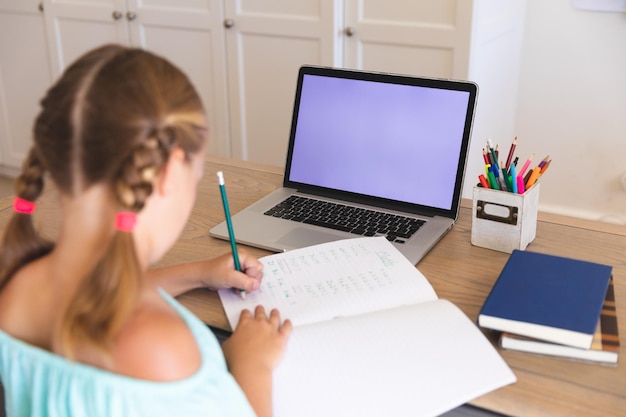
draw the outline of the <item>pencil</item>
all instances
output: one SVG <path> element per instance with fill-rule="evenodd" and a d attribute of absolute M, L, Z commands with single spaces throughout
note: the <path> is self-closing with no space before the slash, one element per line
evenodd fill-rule
<path fill-rule="evenodd" d="M 540 176 L 547 170 L 551 162 L 551 159 L 547 161 L 545 165 L 542 166 L 540 172 Z"/>
<path fill-rule="evenodd" d="M 486 150 L 484 147 L 482 151 L 483 153 L 483 157 L 485 164 L 491 164 L 491 162 Z"/>
<path fill-rule="evenodd" d="M 516 147 L 517 141 L 517 137 L 515 137 L 512 142 L 507 159 L 505 165 L 506 169 L 509 169 L 514 152 Z"/>
<path fill-rule="evenodd" d="M 223 173 L 222 171 L 218 171 L 217 174 L 222 200 L 228 231 L 231 248 L 234 261 L 235 268 L 237 271 L 241 271 L 241 268 L 238 256 L 233 226 L 228 204 Z M 245 290 L 239 288 L 239 293 L 242 299 L 245 299 Z"/>
<path fill-rule="evenodd" d="M 520 171 L 519 170 L 519 175 L 524 176 L 525 173 L 527 169 L 532 161 L 534 157 L 534 154 L 532 154 L 527 160 Z"/>
<path fill-rule="evenodd" d="M 487 139 L 487 149 L 489 150 L 493 160 L 492 161 L 492 166 L 495 168 L 493 169 L 498 169 L 498 160 L 497 155 L 493 147 L 490 139 Z"/>
<path fill-rule="evenodd" d="M 541 168 L 538 166 L 531 171 L 530 170 L 530 175 L 528 179 L 525 183 L 525 189 L 527 190 L 533 186 L 536 182 L 539 176 Z"/>

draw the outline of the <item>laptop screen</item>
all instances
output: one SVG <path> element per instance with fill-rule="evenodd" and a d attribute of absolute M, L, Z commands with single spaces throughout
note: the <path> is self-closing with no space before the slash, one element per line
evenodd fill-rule
<path fill-rule="evenodd" d="M 395 202 L 400 205 L 392 207 L 405 209 L 410 206 L 428 207 L 445 211 L 456 210 L 460 194 L 476 93 L 475 84 L 469 83 L 327 69 L 302 68 L 298 85 L 287 167 L 286 184 L 299 189 L 304 185 L 351 195 L 369 196 L 382 202 Z"/>

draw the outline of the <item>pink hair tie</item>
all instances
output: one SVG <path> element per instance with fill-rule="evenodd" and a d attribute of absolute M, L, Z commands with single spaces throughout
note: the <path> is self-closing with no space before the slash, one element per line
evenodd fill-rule
<path fill-rule="evenodd" d="M 132 212 L 120 212 L 116 214 L 115 223 L 115 228 L 120 231 L 125 232 L 132 232 L 136 223 L 137 218 L 136 213 Z"/>
<path fill-rule="evenodd" d="M 15 197 L 13 206 L 13 210 L 18 213 L 27 214 L 31 214 L 35 211 L 36 205 L 34 202 L 28 201 L 19 197 Z"/>

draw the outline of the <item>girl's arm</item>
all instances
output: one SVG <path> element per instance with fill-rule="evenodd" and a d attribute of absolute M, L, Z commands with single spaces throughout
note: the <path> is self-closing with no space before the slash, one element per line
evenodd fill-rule
<path fill-rule="evenodd" d="M 226 288 L 236 288 L 251 292 L 259 288 L 263 273 L 261 263 L 254 257 L 241 250 L 238 254 L 243 272 L 235 271 L 234 262 L 231 254 L 226 254 L 209 260 L 177 264 L 148 270 L 147 275 L 148 280 L 162 288 L 174 297 L 196 288 L 208 288 L 216 290 Z"/>

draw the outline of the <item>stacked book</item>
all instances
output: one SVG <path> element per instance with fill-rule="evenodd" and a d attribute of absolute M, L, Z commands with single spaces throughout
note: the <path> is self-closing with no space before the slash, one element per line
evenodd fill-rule
<path fill-rule="evenodd" d="M 617 364 L 619 353 L 619 340 L 615 298 L 612 279 L 612 267 L 592 262 L 526 251 L 514 250 L 499 276 L 478 315 L 478 326 L 500 332 L 499 338 L 501 347 L 506 349 L 608 364 Z"/>

